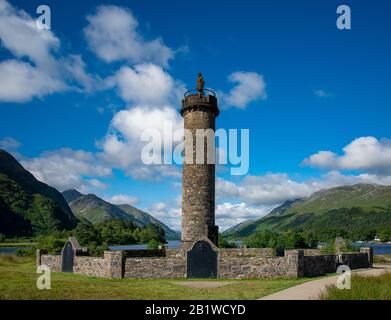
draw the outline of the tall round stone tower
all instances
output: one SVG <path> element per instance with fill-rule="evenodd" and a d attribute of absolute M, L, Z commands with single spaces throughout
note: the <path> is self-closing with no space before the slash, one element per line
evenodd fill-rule
<path fill-rule="evenodd" d="M 211 240 L 216 246 L 218 243 L 218 228 L 215 224 L 215 163 L 208 164 L 208 150 L 206 144 L 207 138 L 204 139 L 204 146 L 203 163 L 200 164 L 197 160 L 196 151 L 197 129 L 213 129 L 211 136 L 215 140 L 215 119 L 219 114 L 216 97 L 213 91 L 204 88 L 204 81 L 200 73 L 197 80 L 197 89 L 188 91 L 182 101 L 182 107 L 180 112 L 184 119 L 185 139 L 184 144 L 185 148 L 185 157 L 183 165 L 182 210 L 182 249 L 186 250 L 197 240 L 204 236 Z"/>

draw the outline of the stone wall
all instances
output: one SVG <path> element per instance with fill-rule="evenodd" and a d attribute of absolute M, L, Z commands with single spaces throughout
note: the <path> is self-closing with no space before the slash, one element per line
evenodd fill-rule
<path fill-rule="evenodd" d="M 284 255 L 286 262 L 286 277 L 291 278 L 296 278 L 303 277 L 304 273 L 304 254 L 303 250 L 286 250 L 284 254 Z"/>
<path fill-rule="evenodd" d="M 337 268 L 336 255 L 316 255 L 318 256 L 312 255 L 314 256 L 304 256 L 304 270 L 303 275 L 309 277 L 313 277 L 326 274 L 335 272 Z"/>
<path fill-rule="evenodd" d="M 287 250 L 284 257 L 271 256 L 272 249 L 246 249 L 218 249 L 218 277 L 223 278 L 270 278 L 279 277 L 296 278 L 305 276 L 312 277 L 336 272 L 338 265 L 347 265 L 352 269 L 367 268 L 372 266 L 373 256 L 373 250 L 369 248 L 362 248 L 360 253 L 347 253 L 336 255 L 305 255 L 303 250 Z M 167 249 L 164 257 L 126 257 L 122 251 L 105 251 L 103 258 L 84 256 L 74 256 L 73 273 L 92 276 L 110 278 L 181 278 L 186 277 L 186 259 L 180 250 Z M 49 266 L 51 270 L 57 272 L 61 272 L 61 255 L 42 254 L 42 252 L 37 251 L 36 263 Z"/>
<path fill-rule="evenodd" d="M 320 249 L 303 249 L 305 257 L 306 256 L 316 256 L 321 255 Z"/>
<path fill-rule="evenodd" d="M 123 252 L 121 251 L 105 251 L 104 254 L 104 274 L 103 276 L 107 278 L 123 278 L 124 273 L 123 268 L 124 270 L 124 261 Z"/>
<path fill-rule="evenodd" d="M 220 257 L 224 257 L 222 258 L 229 257 L 270 257 L 275 256 L 274 250 L 271 248 L 229 248 L 225 249 L 220 249 Z"/>
<path fill-rule="evenodd" d="M 345 265 L 349 266 L 350 269 L 356 269 L 367 268 L 371 267 L 369 263 L 368 254 L 366 253 L 346 253 L 338 255 L 337 254 L 338 260 L 338 264 L 341 265 Z"/>
<path fill-rule="evenodd" d="M 186 276 L 186 269 L 185 260 L 181 258 L 166 258 L 129 258 L 125 260 L 124 273 L 124 278 L 182 278 Z"/>
<path fill-rule="evenodd" d="M 181 258 L 183 256 L 183 252 L 181 250 L 177 249 L 165 249 L 165 256 L 168 258 Z"/>
<path fill-rule="evenodd" d="M 76 256 L 74 260 L 73 271 L 73 273 L 77 274 L 81 274 L 91 276 L 100 277 L 104 277 L 105 263 L 104 259 L 96 257 L 80 256 Z"/>
<path fill-rule="evenodd" d="M 41 254 L 40 263 L 41 265 L 45 265 L 49 267 L 51 271 L 56 272 L 60 272 L 61 270 L 61 256 L 59 255 L 43 254 L 42 256 Z"/>
<path fill-rule="evenodd" d="M 286 261 L 285 257 L 235 257 L 237 258 L 221 257 L 219 263 L 219 277 L 224 278 L 263 278 L 284 277 L 286 274 Z"/>
<path fill-rule="evenodd" d="M 368 268 L 372 267 L 371 258 L 373 255 L 373 250 L 368 248 L 363 248 L 361 253 L 346 253 L 334 255 L 335 254 L 329 255 L 304 256 L 304 269 L 303 276 L 313 277 L 336 272 L 339 265 L 347 265 L 351 270 L 355 269 Z"/>

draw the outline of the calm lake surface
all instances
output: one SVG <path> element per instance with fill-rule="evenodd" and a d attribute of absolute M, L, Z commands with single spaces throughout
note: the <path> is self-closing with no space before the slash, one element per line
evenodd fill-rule
<path fill-rule="evenodd" d="M 140 249 L 138 250 L 147 249 L 148 244 L 137 244 L 135 245 L 127 245 L 113 246 L 109 246 L 109 249 L 112 250 L 135 250 Z M 169 243 L 165 244 L 165 246 L 170 249 L 179 249 L 180 245 L 180 241 L 178 240 L 170 240 L 166 241 Z"/>
<path fill-rule="evenodd" d="M 364 243 L 357 243 L 357 242 L 352 245 L 359 247 L 372 247 L 375 255 L 384 254 L 391 254 L 391 243 L 380 243 L 382 244 L 374 243 L 368 243 L 362 242 Z"/>
<path fill-rule="evenodd" d="M 354 246 L 361 247 L 372 247 L 374 250 L 374 254 L 391 254 L 391 243 L 380 244 L 370 243 L 354 243 Z M 147 244 L 139 244 L 137 245 L 131 245 L 113 246 L 109 246 L 110 251 L 111 250 L 130 250 L 143 249 L 147 249 Z M 167 245 L 166 243 L 166 246 L 170 249 L 178 249 L 180 246 L 180 241 L 178 240 L 169 240 Z"/>
<path fill-rule="evenodd" d="M 27 250 L 28 250 L 32 247 L 0 247 L 0 254 L 8 254 L 13 253 L 17 250 L 20 249 Z"/>

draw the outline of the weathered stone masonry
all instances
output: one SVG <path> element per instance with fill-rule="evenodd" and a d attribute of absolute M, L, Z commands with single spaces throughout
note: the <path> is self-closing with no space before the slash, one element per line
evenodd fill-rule
<path fill-rule="evenodd" d="M 208 153 L 206 139 L 204 141 L 204 147 L 203 164 L 196 164 L 196 144 L 197 130 L 213 130 L 213 138 L 214 140 L 215 120 L 219 113 L 216 96 L 210 95 L 205 96 L 202 94 L 198 93 L 185 96 L 185 98 L 182 102 L 181 114 L 184 119 L 184 129 L 191 133 L 191 138 L 185 133 L 184 141 L 185 151 L 185 157 L 183 167 L 182 204 L 182 247 L 185 251 L 196 241 L 202 237 L 206 237 L 216 245 L 218 242 L 218 228 L 215 224 L 215 164 L 208 164 Z"/>
<path fill-rule="evenodd" d="M 333 255 L 316 255 L 304 256 L 304 250 L 287 250 L 284 257 L 278 257 L 271 255 L 272 249 L 218 249 L 218 277 L 235 279 L 246 278 L 268 278 L 283 277 L 292 278 L 317 276 L 335 272 L 338 266 L 343 264 L 348 266 L 352 269 L 367 268 L 372 266 L 373 252 L 372 248 L 362 248 L 360 253 L 348 253 Z M 75 255 L 73 269 L 74 273 L 98 277 L 111 278 L 186 278 L 186 260 L 179 250 L 163 250 L 160 257 L 138 257 L 126 258 L 126 251 L 106 251 L 103 258 Z M 37 264 L 48 265 L 52 271 L 61 272 L 61 256 L 45 254 L 37 250 Z"/>

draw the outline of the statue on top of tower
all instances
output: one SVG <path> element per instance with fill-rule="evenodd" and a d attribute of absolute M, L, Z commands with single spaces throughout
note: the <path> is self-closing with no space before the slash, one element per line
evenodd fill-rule
<path fill-rule="evenodd" d="M 201 94 L 203 94 L 204 86 L 205 84 L 204 79 L 201 73 L 198 74 L 197 83 L 197 88 L 196 86 L 197 91 Z"/>

